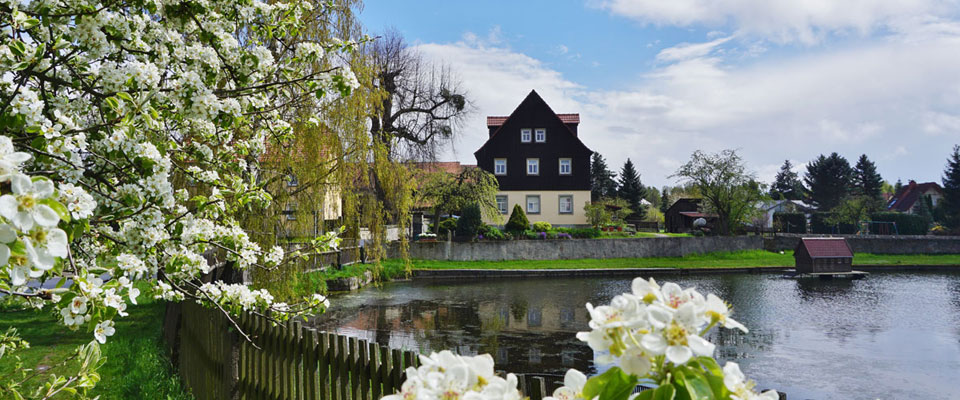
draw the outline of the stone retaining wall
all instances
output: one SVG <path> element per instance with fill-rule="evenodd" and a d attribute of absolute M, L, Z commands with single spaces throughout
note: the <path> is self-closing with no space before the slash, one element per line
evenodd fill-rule
<path fill-rule="evenodd" d="M 796 247 L 801 237 L 844 237 L 855 253 L 890 254 L 960 254 L 960 236 L 936 236 L 902 235 L 898 236 L 884 235 L 827 235 L 805 234 L 778 234 L 772 239 L 765 239 L 764 248 L 771 251 L 792 250 Z"/>
<path fill-rule="evenodd" d="M 693 254 L 715 252 L 724 252 L 763 249 L 762 239 L 757 236 L 741 236 L 739 237 L 679 237 L 624 239 L 590 239 L 544 240 L 488 241 L 480 242 L 416 242 L 410 244 L 410 258 L 415 259 L 463 261 L 480 260 L 494 261 L 507 260 L 595 259 L 616 258 L 677 257 Z M 399 256 L 396 246 L 392 246 L 388 256 L 395 258 Z"/>

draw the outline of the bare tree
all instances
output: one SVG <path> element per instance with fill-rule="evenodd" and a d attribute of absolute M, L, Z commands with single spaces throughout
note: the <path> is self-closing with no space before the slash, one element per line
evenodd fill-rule
<path fill-rule="evenodd" d="M 370 131 L 374 141 L 387 146 L 391 158 L 398 160 L 434 160 L 437 152 L 443 145 L 450 144 L 467 113 L 468 105 L 463 89 L 449 67 L 427 61 L 418 52 L 407 45 L 400 34 L 394 30 L 388 30 L 384 35 L 376 40 L 369 49 L 374 70 L 375 84 L 383 91 L 379 106 L 370 117 Z"/>

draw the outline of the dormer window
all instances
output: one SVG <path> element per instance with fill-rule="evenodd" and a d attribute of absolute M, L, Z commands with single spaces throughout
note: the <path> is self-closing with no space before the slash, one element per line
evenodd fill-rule
<path fill-rule="evenodd" d="M 507 175 L 507 160 L 504 158 L 495 159 L 494 172 L 495 175 Z"/>
<path fill-rule="evenodd" d="M 530 143 L 532 134 L 531 133 L 531 129 L 521 129 L 521 142 L 526 143 Z"/>
<path fill-rule="evenodd" d="M 535 141 L 539 143 L 542 143 L 546 141 L 546 130 L 543 128 L 539 128 L 535 130 Z"/>
<path fill-rule="evenodd" d="M 572 158 L 559 158 L 559 175 L 571 175 L 572 171 Z"/>

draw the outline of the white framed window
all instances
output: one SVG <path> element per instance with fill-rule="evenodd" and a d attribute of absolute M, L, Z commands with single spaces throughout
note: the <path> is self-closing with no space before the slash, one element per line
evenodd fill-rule
<path fill-rule="evenodd" d="M 292 173 L 288 175 L 287 184 L 288 187 L 294 187 L 298 186 L 298 180 L 296 176 L 296 175 L 292 174 Z"/>
<path fill-rule="evenodd" d="M 528 158 L 527 161 L 527 175 L 539 175 L 539 159 L 537 158 Z"/>
<path fill-rule="evenodd" d="M 495 158 L 494 173 L 496 175 L 507 175 L 507 159 L 503 158 Z"/>
<path fill-rule="evenodd" d="M 296 214 L 297 208 L 297 203 L 292 201 L 286 203 L 286 208 L 285 206 L 284 214 L 286 214 L 286 219 L 289 220 L 296 220 L 297 218 Z"/>
<path fill-rule="evenodd" d="M 527 195 L 526 198 L 526 214 L 540 214 L 540 195 Z"/>
<path fill-rule="evenodd" d="M 559 214 L 573 214 L 573 195 L 559 195 Z"/>
<path fill-rule="evenodd" d="M 505 195 L 500 195 L 496 196 L 496 204 L 499 212 L 504 215 L 508 213 L 508 197 Z"/>
<path fill-rule="evenodd" d="M 546 140 L 546 129 L 544 128 L 537 128 L 535 131 L 535 141 L 541 143 L 545 142 Z"/>
<path fill-rule="evenodd" d="M 559 158 L 559 175 L 572 175 L 572 158 Z"/>
<path fill-rule="evenodd" d="M 532 141 L 531 136 L 531 129 L 527 128 L 523 129 L 521 129 L 521 142 L 528 143 Z"/>

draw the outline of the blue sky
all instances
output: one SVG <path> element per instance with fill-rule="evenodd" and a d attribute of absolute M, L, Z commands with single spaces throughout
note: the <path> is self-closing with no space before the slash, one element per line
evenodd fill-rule
<path fill-rule="evenodd" d="M 639 167 L 644 183 L 659 186 L 676 183 L 668 177 L 695 150 L 713 151 L 736 147 L 760 178 L 769 182 L 784 159 L 790 159 L 800 169 L 819 154 L 836 151 L 853 161 L 863 152 L 872 158 L 887 181 L 938 180 L 951 147 L 960 140 L 960 6 L 956 0 L 703 0 L 489 1 L 484 2 L 432 1 L 367 1 L 361 18 L 372 34 L 393 26 L 429 60 L 452 67 L 468 92 L 473 108 L 457 142 L 441 157 L 473 164 L 472 152 L 485 140 L 483 116 L 509 114 L 529 90 L 536 89 L 557 112 L 581 112 L 581 138 L 617 169 L 629 156 Z"/>

